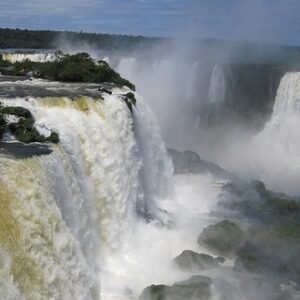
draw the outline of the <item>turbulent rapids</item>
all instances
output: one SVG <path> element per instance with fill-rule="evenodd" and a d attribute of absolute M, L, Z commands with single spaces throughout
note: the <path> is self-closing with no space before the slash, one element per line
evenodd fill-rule
<path fill-rule="evenodd" d="M 1 97 L 2 106 L 21 106 L 29 110 L 35 118 L 35 127 L 46 136 L 53 129 L 60 137 L 60 144 L 51 146 L 52 154 L 18 159 L 6 153 L 1 155 L 0 164 L 1 173 L 0 184 L 0 298 L 7 299 L 99 299 L 102 255 L 106 251 L 117 251 L 121 243 L 124 233 L 130 233 L 136 215 L 142 214 L 152 218 L 158 216 L 157 199 L 162 199 L 169 183 L 172 172 L 172 164 L 168 158 L 155 121 L 143 100 L 139 98 L 132 114 L 122 99 L 122 90 L 114 89 L 112 95 L 106 94 L 102 97 L 96 98 L 85 96 L 74 98 L 66 97 L 35 97 L 19 98 Z"/>

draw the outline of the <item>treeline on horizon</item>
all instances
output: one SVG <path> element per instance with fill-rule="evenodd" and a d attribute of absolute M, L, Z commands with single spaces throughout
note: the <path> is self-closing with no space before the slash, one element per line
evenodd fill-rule
<path fill-rule="evenodd" d="M 57 42 L 62 38 L 72 42 L 85 42 L 89 44 L 94 45 L 100 48 L 127 49 L 134 49 L 142 45 L 145 46 L 149 46 L 166 39 L 139 36 L 125 35 L 80 32 L 62 31 L 38 30 L 18 29 L 0 28 L 0 49 L 57 49 Z"/>
<path fill-rule="evenodd" d="M 192 60 L 198 60 L 209 61 L 214 64 L 218 63 L 222 64 L 226 63 L 251 64 L 270 64 L 276 67 L 285 68 L 300 70 L 300 46 L 295 46 L 272 44 L 266 44 L 243 41 L 233 41 L 209 38 L 203 39 L 193 39 L 188 42 L 183 39 L 176 39 L 174 44 L 170 38 L 162 38 L 126 35 L 61 31 L 0 28 L 0 49 L 60 49 L 61 43 L 67 42 L 67 44 L 76 45 L 86 44 L 95 48 L 110 50 L 124 54 L 133 52 L 151 56 L 164 53 L 168 54 L 177 43 L 183 42 L 189 48 L 188 57 Z M 154 49 L 157 45 L 166 47 L 162 48 Z"/>

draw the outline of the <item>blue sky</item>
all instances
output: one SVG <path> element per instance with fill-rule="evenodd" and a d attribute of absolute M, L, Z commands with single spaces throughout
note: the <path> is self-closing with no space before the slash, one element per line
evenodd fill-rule
<path fill-rule="evenodd" d="M 300 44 L 300 0 L 0 0 L 0 27 L 25 28 L 35 29 L 80 30 L 87 32 L 100 32 L 155 36 L 175 36 L 186 35 L 190 36 L 220 38 L 234 40 L 245 40 L 291 44 Z"/>

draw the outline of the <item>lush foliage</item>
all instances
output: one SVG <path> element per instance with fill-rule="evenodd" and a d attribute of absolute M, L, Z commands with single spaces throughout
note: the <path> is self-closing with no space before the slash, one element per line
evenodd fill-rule
<path fill-rule="evenodd" d="M 148 47 L 162 39 L 152 38 L 148 38 L 140 36 L 117 35 L 75 32 L 64 32 L 56 31 L 38 30 L 4 29 L 0 29 L 0 48 L 5 49 L 5 48 L 22 49 L 51 49 L 56 48 L 56 41 L 60 40 L 61 38 L 75 44 L 86 43 L 98 48 L 103 48 L 129 50 L 137 49 L 142 44 Z"/>
<path fill-rule="evenodd" d="M 127 80 L 122 78 L 119 73 L 115 72 L 105 61 L 98 61 L 96 64 L 93 59 L 86 53 L 80 53 L 73 55 L 64 55 L 52 62 L 48 62 L 42 63 L 38 62 L 34 62 L 27 60 L 23 62 L 16 62 L 14 65 L 14 69 L 15 75 L 22 75 L 24 76 L 30 73 L 35 77 L 58 81 L 75 82 L 89 82 L 102 83 L 106 82 L 129 87 L 134 90 L 135 86 Z"/>
<path fill-rule="evenodd" d="M 40 134 L 34 126 L 35 121 L 30 111 L 22 107 L 0 106 L 0 140 L 1 140 L 6 129 L 9 129 L 12 134 L 14 135 L 17 140 L 21 142 L 26 143 L 40 142 L 40 143 L 49 141 L 55 143 L 59 143 L 59 135 L 55 132 L 51 132 L 50 136 L 46 138 L 46 137 Z M 18 121 L 13 123 L 7 124 L 5 120 L 4 115 L 13 115 L 19 117 Z"/>

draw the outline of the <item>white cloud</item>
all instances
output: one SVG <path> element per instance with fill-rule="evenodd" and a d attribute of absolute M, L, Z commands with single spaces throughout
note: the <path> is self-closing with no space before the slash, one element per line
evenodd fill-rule
<path fill-rule="evenodd" d="M 58 14 L 60 15 L 72 13 L 79 13 L 96 6 L 102 3 L 102 1 L 92 0 L 35 0 L 27 0 L 23 1 L 17 0 L 0 0 L 0 17 L 6 17 L 17 18 L 21 17 L 46 16 L 54 16 Z"/>

